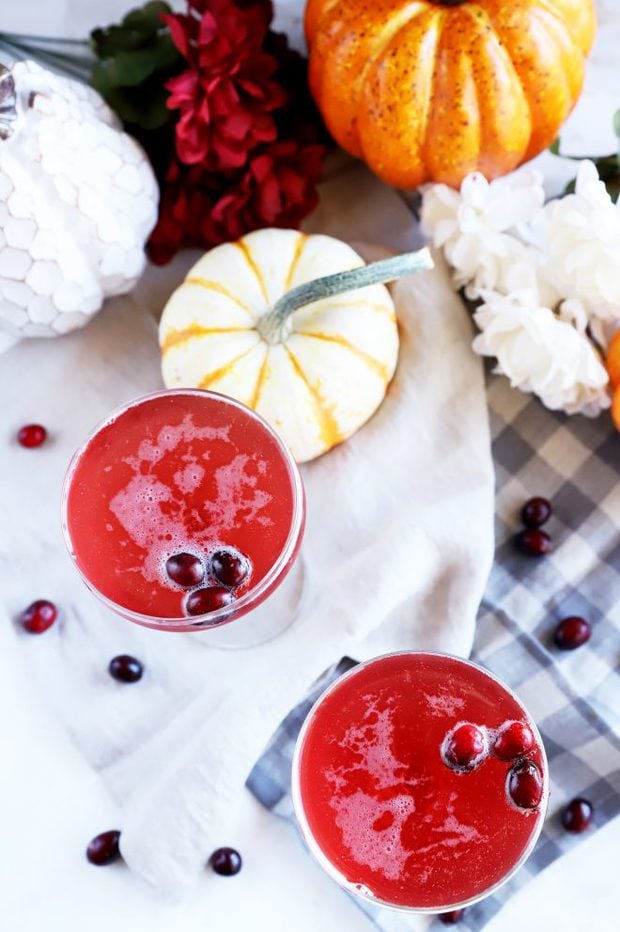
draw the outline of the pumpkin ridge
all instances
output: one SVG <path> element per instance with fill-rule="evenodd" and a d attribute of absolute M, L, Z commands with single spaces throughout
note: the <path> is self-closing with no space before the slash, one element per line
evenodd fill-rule
<path fill-rule="evenodd" d="M 269 354 L 269 346 L 267 350 L 260 368 L 255 388 L 251 399 L 248 403 L 248 405 L 251 409 L 256 410 L 258 403 L 264 384 Z"/>
<path fill-rule="evenodd" d="M 319 392 L 311 383 L 294 354 L 287 345 L 282 344 L 290 359 L 292 365 L 295 372 L 304 383 L 308 390 L 313 401 L 316 412 L 320 421 L 320 429 L 321 437 L 326 449 L 331 447 L 345 439 L 342 435 L 335 419 L 332 414 L 327 408 Z"/>
<path fill-rule="evenodd" d="M 373 371 L 387 384 L 390 378 L 390 373 L 388 367 L 360 349 L 350 342 L 345 337 L 320 333 L 314 333 L 306 331 L 295 331 L 296 335 L 307 337 L 339 345 L 356 355 L 367 367 Z"/>
<path fill-rule="evenodd" d="M 262 272 L 252 254 L 250 246 L 242 238 L 230 244 L 241 251 L 248 265 L 251 269 L 255 276 L 264 299 L 267 306 L 272 302 L 270 302 Z"/>
<path fill-rule="evenodd" d="M 169 349 L 179 346 L 193 338 L 214 334 L 242 332 L 250 332 L 253 328 L 243 327 L 238 327 L 206 328 L 196 325 L 184 329 L 179 331 L 170 331 L 160 343 L 162 353 L 165 354 Z"/>
<path fill-rule="evenodd" d="M 229 299 L 247 313 L 254 319 L 254 314 L 248 305 L 234 295 L 224 286 L 218 282 L 213 280 L 205 279 L 199 276 L 190 276 L 185 279 L 181 286 L 190 285 L 200 287 L 206 290 L 214 291 Z"/>
<path fill-rule="evenodd" d="M 572 33 L 572 29 L 574 25 L 573 21 L 565 16 L 555 0 L 538 0 L 539 7 L 545 9 L 557 22 L 559 26 L 565 28 L 570 35 L 571 41 L 580 52 L 585 56 L 591 47 L 591 43 L 581 43 L 579 34 L 576 38 Z"/>
<path fill-rule="evenodd" d="M 224 365 L 210 373 L 201 380 L 197 387 L 201 389 L 206 389 L 225 375 L 233 368 L 236 363 L 254 350 L 260 341 L 257 341 L 254 345 L 231 359 Z"/>
<path fill-rule="evenodd" d="M 285 283 L 285 291 L 289 290 L 292 284 L 292 280 L 296 269 L 307 242 L 308 237 L 304 234 L 300 233 L 296 243 L 294 252 Z"/>

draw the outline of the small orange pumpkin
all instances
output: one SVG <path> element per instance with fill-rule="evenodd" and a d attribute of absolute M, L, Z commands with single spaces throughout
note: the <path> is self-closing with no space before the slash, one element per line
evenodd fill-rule
<path fill-rule="evenodd" d="M 613 395 L 612 406 L 612 417 L 616 427 L 620 432 L 620 330 L 618 330 L 612 339 L 608 349 L 606 363 Z"/>
<path fill-rule="evenodd" d="M 305 24 L 310 56 L 309 79 L 313 94 L 333 138 L 349 153 L 364 160 L 379 177 L 393 185 L 409 189 L 430 180 L 458 187 L 469 171 L 480 170 L 488 179 L 504 174 L 539 153 L 553 141 L 581 92 L 585 61 L 595 33 L 594 0 L 308 0 Z"/>

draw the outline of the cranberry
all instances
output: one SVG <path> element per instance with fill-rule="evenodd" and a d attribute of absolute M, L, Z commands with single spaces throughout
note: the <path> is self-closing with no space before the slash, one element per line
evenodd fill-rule
<path fill-rule="evenodd" d="M 533 529 L 527 528 L 516 535 L 514 539 L 515 544 L 520 551 L 525 555 L 535 557 L 542 556 L 549 553 L 552 549 L 553 545 L 550 537 L 545 531 L 535 528 Z"/>
<path fill-rule="evenodd" d="M 29 424 L 20 428 L 17 435 L 18 444 L 26 448 L 35 448 L 41 446 L 47 438 L 47 432 L 45 428 L 38 424 Z"/>
<path fill-rule="evenodd" d="M 593 806 L 588 800 L 581 798 L 574 798 L 567 806 L 562 816 L 562 824 L 565 830 L 569 832 L 578 834 L 583 832 L 590 826 L 593 816 Z"/>
<path fill-rule="evenodd" d="M 538 528 L 548 521 L 552 513 L 552 507 L 549 501 L 542 497 L 533 497 L 526 502 L 521 511 L 521 519 L 526 528 Z"/>
<path fill-rule="evenodd" d="M 464 909 L 456 909 L 448 912 L 442 913 L 438 915 L 438 918 L 441 923 L 445 925 L 450 925 L 458 923 L 462 917 L 464 913 Z"/>
<path fill-rule="evenodd" d="M 91 863 L 98 866 L 104 866 L 119 860 L 121 856 L 119 847 L 120 831 L 115 830 L 111 830 L 102 833 L 93 838 L 88 845 L 86 851 L 87 860 Z"/>
<path fill-rule="evenodd" d="M 183 552 L 170 556 L 166 562 L 166 571 L 169 577 L 179 585 L 188 588 L 198 585 L 203 581 L 205 574 L 205 570 L 202 562 L 198 557 L 189 553 Z"/>
<path fill-rule="evenodd" d="M 41 634 L 51 627 L 57 617 L 58 612 L 56 606 L 51 601 L 45 600 L 36 600 L 23 611 L 20 617 L 21 623 L 25 630 L 34 634 Z"/>
<path fill-rule="evenodd" d="M 108 667 L 108 671 L 113 678 L 121 682 L 128 683 L 138 682 L 142 678 L 143 672 L 143 666 L 141 662 L 135 658 L 129 655 L 119 655 L 111 659 Z"/>
<path fill-rule="evenodd" d="M 453 768 L 461 770 L 473 770 L 482 762 L 487 751 L 487 743 L 485 735 L 476 725 L 469 723 L 462 723 L 449 732 L 443 744 L 443 753 L 446 763 Z"/>
<path fill-rule="evenodd" d="M 504 761 L 511 761 L 526 754 L 534 746 L 534 736 L 529 726 L 523 722 L 513 721 L 505 724 L 499 729 L 493 742 L 492 749 L 495 756 Z"/>
<path fill-rule="evenodd" d="M 573 650 L 583 645 L 590 639 L 591 633 L 591 624 L 586 620 L 578 616 L 569 616 L 558 623 L 554 632 L 554 641 L 557 647 L 563 650 Z"/>
<path fill-rule="evenodd" d="M 235 587 L 241 584 L 248 574 L 249 568 L 247 561 L 235 553 L 229 550 L 220 550 L 212 555 L 212 566 L 213 572 L 218 581 L 229 587 Z"/>
<path fill-rule="evenodd" d="M 211 856 L 209 862 L 213 870 L 218 874 L 224 876 L 231 876 L 237 874 L 241 870 L 242 864 L 242 859 L 239 853 L 235 849 L 228 847 L 223 847 L 216 850 Z"/>
<path fill-rule="evenodd" d="M 534 761 L 524 759 L 516 762 L 509 771 L 507 781 L 508 793 L 517 807 L 524 809 L 536 809 L 541 802 L 543 791 L 543 783 L 541 774 Z"/>
<path fill-rule="evenodd" d="M 186 610 L 189 615 L 202 615 L 216 610 L 230 604 L 234 601 L 234 597 L 229 590 L 221 586 L 212 586 L 198 589 L 189 594 L 186 601 Z"/>

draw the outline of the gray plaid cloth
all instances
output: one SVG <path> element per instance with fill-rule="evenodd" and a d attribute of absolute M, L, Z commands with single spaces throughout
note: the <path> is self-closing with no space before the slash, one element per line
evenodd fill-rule
<path fill-rule="evenodd" d="M 531 397 L 510 389 L 506 379 L 490 376 L 488 387 L 497 492 L 496 557 L 479 614 L 472 657 L 508 683 L 523 701 L 540 728 L 550 764 L 551 804 L 543 832 L 526 865 L 499 891 L 466 910 L 458 928 L 480 930 L 499 911 L 507 897 L 580 840 L 562 829 L 559 816 L 567 801 L 576 796 L 587 797 L 595 807 L 595 827 L 600 827 L 620 812 L 620 487 L 616 470 L 620 461 L 620 438 L 605 415 L 596 420 L 551 413 Z M 247 786 L 262 804 L 279 815 L 293 819 L 290 785 L 291 758 L 297 734 L 312 704 L 326 686 L 356 662 L 345 658 L 321 678 L 304 701 L 286 717 L 250 775 Z M 554 514 L 547 527 L 556 547 L 550 557 L 530 558 L 518 554 L 510 540 L 519 526 L 518 512 L 525 499 L 540 494 L 552 500 Z M 589 643 L 572 652 L 555 649 L 551 637 L 556 621 L 573 614 L 589 618 L 594 631 Z M 407 921 L 393 912 L 368 905 L 356 898 L 356 902 L 383 930 L 407 929 Z"/>

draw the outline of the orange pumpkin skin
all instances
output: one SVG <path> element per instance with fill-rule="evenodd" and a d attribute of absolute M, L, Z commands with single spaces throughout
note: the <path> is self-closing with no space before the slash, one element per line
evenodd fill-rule
<path fill-rule="evenodd" d="M 490 179 L 509 172 L 550 145 L 580 95 L 586 58 L 595 34 L 594 0 L 355 0 L 307 0 L 305 26 L 309 49 L 309 78 L 311 90 L 331 134 L 344 150 L 364 160 L 377 175 L 391 185 L 410 189 L 430 180 L 458 187 L 468 173 L 477 169 Z"/>

